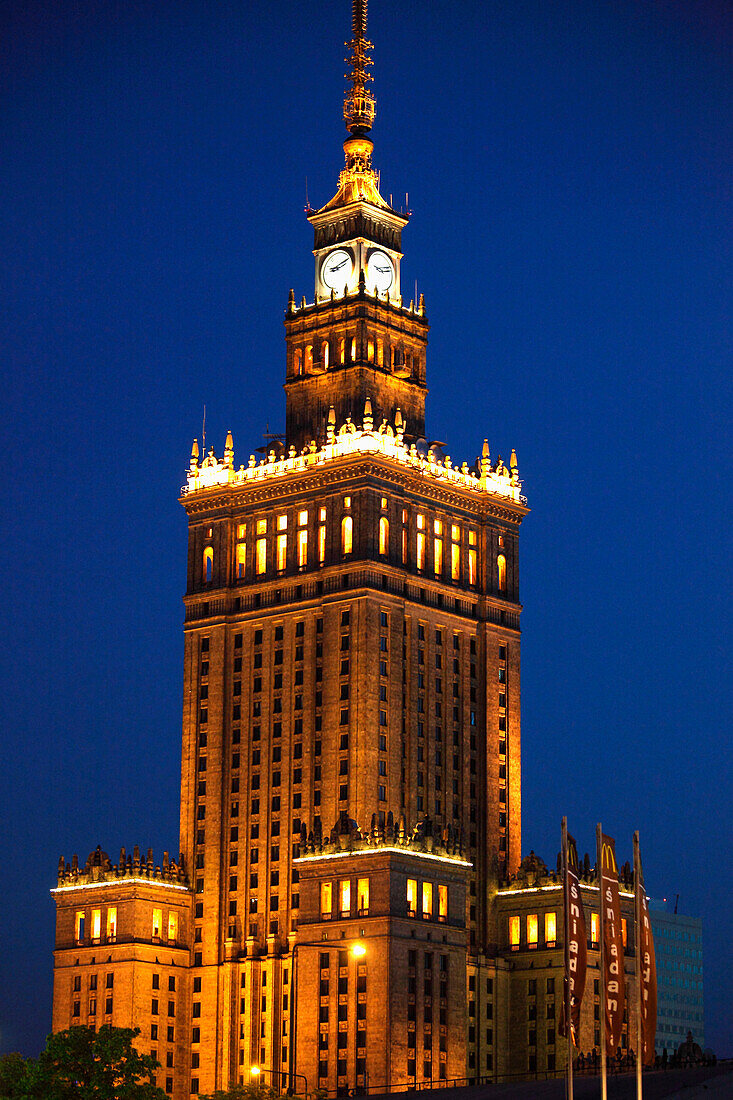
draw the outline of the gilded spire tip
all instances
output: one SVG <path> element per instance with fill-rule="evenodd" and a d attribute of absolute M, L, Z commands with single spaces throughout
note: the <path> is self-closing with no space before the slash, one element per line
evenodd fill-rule
<path fill-rule="evenodd" d="M 367 15 L 367 0 L 352 0 L 352 38 L 346 45 L 349 52 L 345 60 L 349 68 L 346 78 L 352 86 L 344 101 L 344 118 L 347 127 L 353 136 L 363 136 L 371 129 L 376 111 L 375 97 L 367 88 L 367 84 L 373 79 L 368 69 L 374 62 L 369 55 L 373 45 L 366 37 Z"/>

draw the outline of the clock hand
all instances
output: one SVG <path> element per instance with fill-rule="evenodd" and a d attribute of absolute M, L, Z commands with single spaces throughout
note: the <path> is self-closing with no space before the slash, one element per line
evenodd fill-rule
<path fill-rule="evenodd" d="M 335 265 L 331 264 L 329 270 L 332 272 L 337 272 L 348 262 L 348 258 Z"/>

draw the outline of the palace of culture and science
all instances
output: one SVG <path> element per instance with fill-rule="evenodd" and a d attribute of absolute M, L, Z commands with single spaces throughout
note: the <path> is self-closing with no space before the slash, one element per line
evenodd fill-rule
<path fill-rule="evenodd" d="M 510 972 L 526 947 L 535 947 L 534 967 L 557 945 L 562 904 L 557 893 L 534 944 L 507 939 L 501 892 L 552 880 L 541 861 L 521 858 L 519 527 L 527 511 L 513 451 L 508 464 L 484 451 L 470 467 L 429 441 L 425 422 L 427 319 L 424 301 L 404 299 L 401 286 L 402 233 L 409 219 L 381 197 L 369 136 L 375 116 L 364 0 L 354 0 L 344 165 L 331 201 L 307 214 L 314 232 L 315 286 L 311 302 L 290 292 L 285 315 L 285 435 L 264 455 L 237 462 L 231 433 L 220 456 L 193 448 L 181 500 L 189 521 L 185 626 L 179 856 L 124 849 L 114 859 L 99 847 L 86 860 L 58 863 L 53 1030 L 83 1024 L 139 1027 L 139 1045 L 160 1061 L 157 1083 L 178 1100 L 248 1080 L 254 1066 L 275 1086 L 342 1093 L 495 1075 L 513 1068 L 505 1021 L 531 1011 L 532 985 L 524 982 L 521 1002 L 510 1000 Z M 521 1042 L 521 1069 L 555 1069 L 554 1035 Z M 504 945 L 520 954 L 503 963 Z"/>

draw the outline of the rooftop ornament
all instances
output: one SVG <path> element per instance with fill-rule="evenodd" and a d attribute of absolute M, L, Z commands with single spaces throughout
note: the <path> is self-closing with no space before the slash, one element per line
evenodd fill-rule
<path fill-rule="evenodd" d="M 414 442 L 410 446 L 404 441 L 405 423 L 399 408 L 395 413 L 394 426 L 383 419 L 379 427 L 375 426 L 371 401 L 368 397 L 360 426 L 348 417 L 338 430 L 333 405 L 328 416 L 325 442 L 320 446 L 314 439 L 297 454 L 292 447 L 286 457 L 278 457 L 273 449 L 260 462 L 251 454 L 247 466 L 234 467 L 234 445 L 229 432 L 223 458 L 217 458 L 212 447 L 200 463 L 198 443 L 194 441 L 183 495 L 224 487 L 244 486 L 250 483 L 286 477 L 294 473 L 328 465 L 358 454 L 377 455 L 400 466 L 413 470 L 426 478 L 443 484 L 448 483 L 479 494 L 486 493 L 525 505 L 526 499 L 521 493 L 522 484 L 519 478 L 516 452 L 512 449 L 509 469 L 500 457 L 492 465 L 487 441 L 484 441 L 483 454 L 474 471 L 464 461 L 460 467 L 454 465 L 450 455 L 442 456 L 436 447 L 421 454 Z"/>

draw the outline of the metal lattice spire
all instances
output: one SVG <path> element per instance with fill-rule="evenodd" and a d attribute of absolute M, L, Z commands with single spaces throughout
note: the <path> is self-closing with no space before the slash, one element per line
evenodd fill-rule
<path fill-rule="evenodd" d="M 345 75 L 346 79 L 351 85 L 351 90 L 346 96 L 344 102 L 344 119 L 349 130 L 355 136 L 366 134 L 371 128 L 375 117 L 376 105 L 374 96 L 367 88 L 368 83 L 373 79 L 368 70 L 373 61 L 369 54 L 374 45 L 366 38 L 367 12 L 367 0 L 352 0 L 352 39 L 345 44 L 349 52 L 344 60 L 350 69 Z"/>

